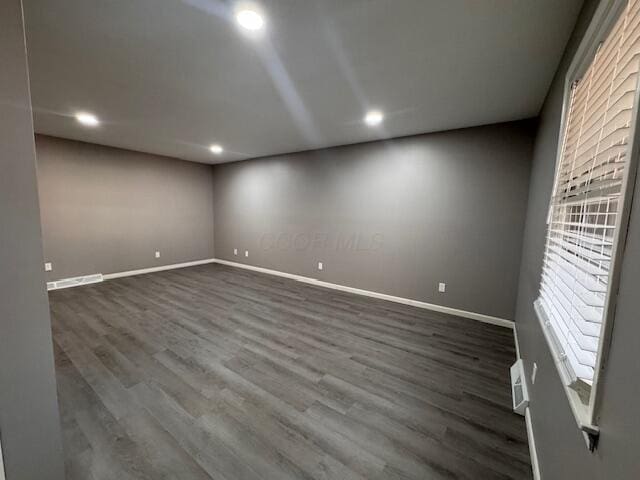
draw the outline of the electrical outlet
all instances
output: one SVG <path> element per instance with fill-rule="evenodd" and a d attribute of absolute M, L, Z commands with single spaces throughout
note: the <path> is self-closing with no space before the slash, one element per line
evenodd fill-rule
<path fill-rule="evenodd" d="M 535 382 L 537 374 L 538 367 L 536 362 L 534 362 L 532 371 L 531 380 L 532 385 L 536 383 Z"/>
<path fill-rule="evenodd" d="M 160 258 L 160 253 L 161 252 L 157 251 L 155 253 L 155 258 Z"/>
<path fill-rule="evenodd" d="M 236 248 L 233 249 L 233 253 L 236 257 L 238 254 L 238 249 Z"/>
<path fill-rule="evenodd" d="M 52 263 L 48 262 L 47 261 L 44 265 L 45 271 L 52 271 Z"/>
<path fill-rule="evenodd" d="M 444 293 L 446 290 L 446 284 L 441 282 L 440 284 L 439 282 L 438 290 L 440 293 Z"/>
<path fill-rule="evenodd" d="M 318 270 L 323 270 L 323 262 L 318 262 Z"/>
<path fill-rule="evenodd" d="M 247 250 L 245 250 L 245 255 L 243 256 L 248 257 L 249 255 L 249 251 Z"/>

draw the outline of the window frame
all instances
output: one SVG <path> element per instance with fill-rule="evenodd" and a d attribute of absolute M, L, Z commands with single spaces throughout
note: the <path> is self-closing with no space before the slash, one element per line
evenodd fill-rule
<path fill-rule="evenodd" d="M 555 335 L 547 324 L 547 318 L 538 297 L 534 303 L 534 308 L 551 353 L 577 424 L 584 434 L 588 448 L 592 451 L 596 448 L 600 430 L 598 425 L 602 395 L 603 380 L 606 374 L 606 366 L 614 324 L 616 304 L 619 288 L 621 267 L 625 247 L 640 151 L 640 132 L 638 115 L 640 100 L 640 77 L 637 83 L 630 127 L 630 141 L 627 166 L 622 181 L 620 214 L 617 219 L 609 278 L 609 287 L 607 292 L 595 366 L 593 383 L 590 390 L 588 405 L 583 402 L 577 392 L 568 385 L 564 363 L 559 357 L 560 351 L 554 339 Z M 545 233 L 546 238 L 552 207 L 552 198 L 557 186 L 557 172 L 561 162 L 562 150 L 573 86 L 586 72 L 594 58 L 599 45 L 604 42 L 630 0 L 602 0 L 574 56 L 566 75 L 564 84 L 562 113 L 558 139 L 553 185 L 549 203 Z M 542 279 L 541 274 L 538 281 L 540 286 Z"/>

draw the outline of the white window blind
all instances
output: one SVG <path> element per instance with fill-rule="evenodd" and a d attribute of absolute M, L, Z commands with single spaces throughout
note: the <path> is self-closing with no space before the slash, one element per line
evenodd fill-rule
<path fill-rule="evenodd" d="M 592 62 L 582 77 L 572 85 L 550 208 L 539 300 L 559 358 L 567 374 L 566 383 L 588 388 L 593 382 L 602 324 L 609 288 L 613 246 L 616 238 L 617 218 L 621 213 L 624 172 L 628 167 L 633 113 L 640 67 L 640 0 L 630 0 L 604 42 L 599 46 Z"/>

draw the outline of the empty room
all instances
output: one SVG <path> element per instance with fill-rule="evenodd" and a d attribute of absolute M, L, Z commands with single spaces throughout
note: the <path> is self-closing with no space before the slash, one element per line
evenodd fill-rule
<path fill-rule="evenodd" d="M 640 0 L 1 0 L 0 19 L 0 480 L 623 480 L 640 478 L 640 289 L 640 182 L 636 182 L 640 140 Z"/>

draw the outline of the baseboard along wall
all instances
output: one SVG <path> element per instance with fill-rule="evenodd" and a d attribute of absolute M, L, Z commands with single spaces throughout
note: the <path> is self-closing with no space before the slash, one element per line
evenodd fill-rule
<path fill-rule="evenodd" d="M 78 286 L 88 283 L 96 283 L 96 278 L 101 275 L 102 279 L 107 280 L 155 272 L 206 264 L 215 263 L 259 272 L 291 279 L 304 283 L 347 292 L 407 305 L 476 320 L 486 323 L 512 329 L 515 325 L 513 321 L 501 318 L 420 301 L 381 293 L 322 281 L 317 279 L 275 270 L 219 259 L 212 258 L 200 260 L 128 271 L 105 274 L 96 274 L 48 282 L 47 289 L 54 290 Z M 91 279 L 91 281 L 83 282 L 85 278 Z"/>
<path fill-rule="evenodd" d="M 513 329 L 514 325 L 513 321 L 501 318 L 439 305 L 362 289 L 332 283 L 319 280 L 311 277 L 307 277 L 280 271 L 219 259 L 215 259 L 215 263 L 246 269 L 291 279 L 305 283 L 361 295 L 385 300 L 439 312 L 472 319 L 491 324 L 507 328 Z"/>
<path fill-rule="evenodd" d="M 530 406 L 525 409 L 525 420 L 532 468 L 534 480 L 541 480 L 541 476 L 540 471 L 535 440 L 532 422 Z M 521 359 L 521 352 L 518 339 L 517 327 L 514 323 L 513 331 L 514 335 L 514 340 L 516 351 L 518 361 Z M 525 374 L 525 382 L 527 380 Z"/>
<path fill-rule="evenodd" d="M 513 321 L 487 315 L 400 297 L 327 282 L 313 278 L 225 260 L 213 258 L 200 260 L 107 274 L 102 275 L 98 274 L 59 280 L 47 283 L 48 290 L 53 290 L 78 286 L 88 283 L 97 283 L 94 279 L 100 277 L 98 281 L 114 279 L 150 273 L 214 263 L 263 273 L 290 279 L 304 283 L 384 300 L 471 319 L 503 327 L 512 329 L 517 356 L 519 360 L 521 354 L 516 327 Z M 534 480 L 541 480 L 532 425 L 530 408 L 526 409 L 525 418 Z M 82 283 L 82 278 L 90 278 L 89 282 Z"/>
<path fill-rule="evenodd" d="M 144 274 L 168 270 L 207 264 L 215 262 L 215 258 L 206 259 L 174 264 L 165 265 L 134 270 L 107 274 L 94 274 L 70 278 L 47 282 L 47 289 L 48 291 L 74 287 L 84 285 L 91 283 L 98 283 L 104 280 L 107 280 Z"/>

